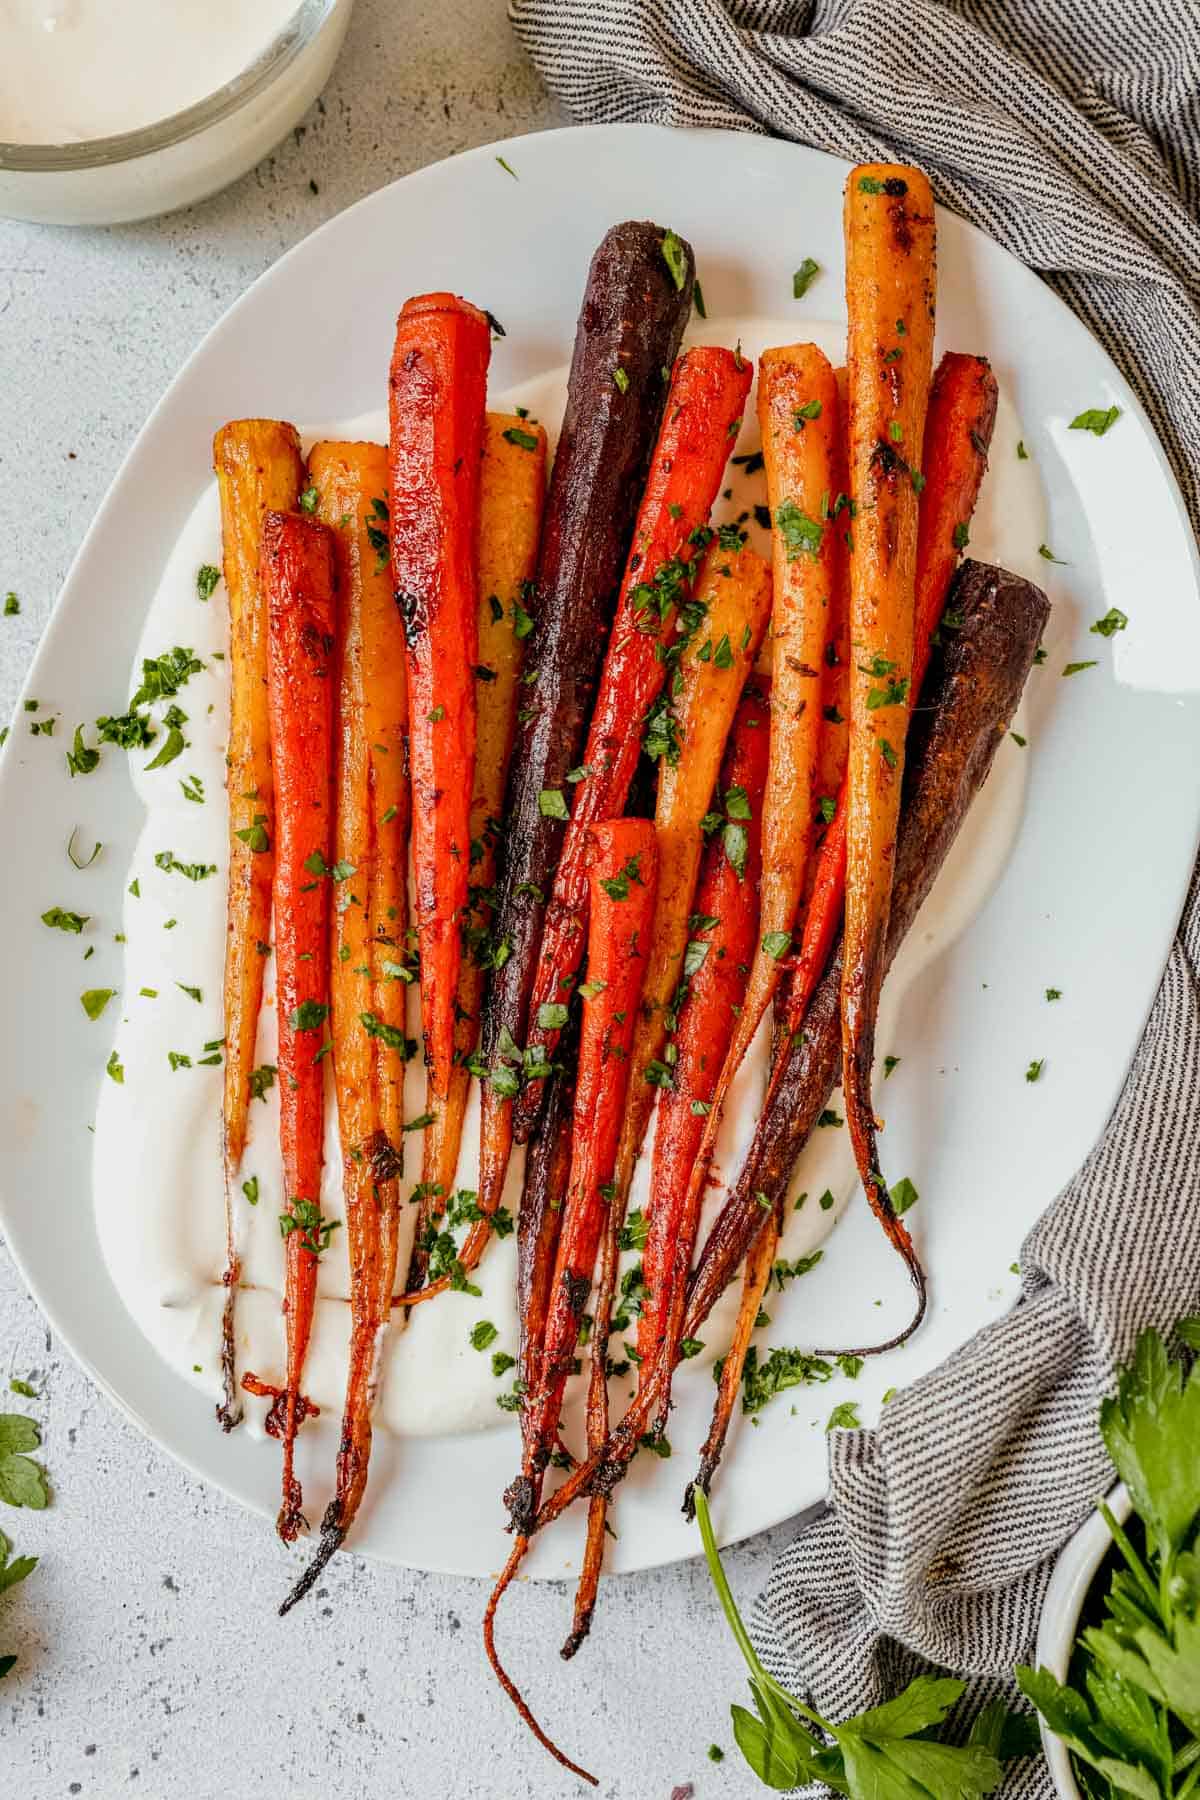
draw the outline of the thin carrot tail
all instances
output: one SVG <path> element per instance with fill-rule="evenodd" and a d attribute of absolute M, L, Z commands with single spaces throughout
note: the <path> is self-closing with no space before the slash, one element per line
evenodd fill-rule
<path fill-rule="evenodd" d="M 224 1432 L 229 1433 L 241 1422 L 244 1415 L 237 1379 L 235 1324 L 236 1300 L 240 1275 L 240 1264 L 230 1235 L 226 1268 L 222 1277 L 225 1293 L 222 1315 L 221 1336 L 221 1353 L 222 1400 L 216 1407 L 216 1417 Z M 228 1186 L 228 1170 L 225 1178 Z"/>
<path fill-rule="evenodd" d="M 529 1537 L 518 1537 L 507 1563 L 490 1597 L 484 1614 L 483 1629 L 485 1652 L 494 1674 L 525 1724 L 545 1750 L 566 1769 L 594 1787 L 599 1785 L 597 1778 L 572 1760 L 555 1744 L 536 1719 L 520 1691 L 501 1663 L 495 1644 L 495 1617 L 500 1602 L 515 1576 L 529 1546 Z"/>
<path fill-rule="evenodd" d="M 284 1617 L 310 1592 L 332 1558 L 345 1541 L 346 1528 L 342 1523 L 342 1509 L 340 1501 L 336 1498 L 329 1503 L 322 1525 L 320 1545 L 315 1556 L 278 1610 L 278 1616 Z"/>

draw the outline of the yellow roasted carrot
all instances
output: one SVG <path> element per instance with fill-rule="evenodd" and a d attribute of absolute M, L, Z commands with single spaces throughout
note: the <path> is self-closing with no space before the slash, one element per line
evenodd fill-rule
<path fill-rule="evenodd" d="M 729 1089 L 777 988 L 805 882 L 819 795 L 816 785 L 822 722 L 823 674 L 827 668 L 838 593 L 844 582 L 843 520 L 850 516 L 840 480 L 844 470 L 836 378 L 824 354 L 811 344 L 767 350 L 760 360 L 758 406 L 773 532 L 773 592 L 770 636 L 772 664 L 770 757 L 763 811 L 763 859 L 758 946 L 746 995 L 713 1097 L 692 1177 L 691 1201 L 704 1183 Z"/>
<path fill-rule="evenodd" d="M 231 710 L 226 783 L 229 808 L 229 856 L 224 987 L 225 1058 L 223 1104 L 223 1141 L 227 1246 L 222 1343 L 223 1400 L 216 1413 L 226 1431 L 243 1416 L 235 1370 L 234 1305 L 239 1272 L 234 1205 L 236 1178 L 245 1147 L 257 1032 L 270 927 L 273 867 L 274 813 L 267 703 L 267 611 L 259 574 L 263 516 L 270 510 L 286 511 L 295 505 L 304 475 L 298 434 L 292 424 L 266 419 L 248 419 L 228 423 L 215 434 L 213 452 L 221 508 L 224 578 L 230 613 Z"/>
<path fill-rule="evenodd" d="M 908 1233 L 896 1215 L 879 1166 L 871 1092 L 874 1036 L 890 908 L 912 675 L 919 483 L 912 479 L 921 454 L 931 377 L 935 284 L 934 202 L 927 178 L 917 168 L 866 164 L 850 172 L 845 195 L 850 487 L 856 504 L 850 555 L 850 738 L 847 769 L 846 897 L 841 998 L 845 1111 L 856 1162 L 869 1202 L 908 1267 L 924 1310 L 925 1279 Z"/>
<path fill-rule="evenodd" d="M 678 751 L 661 760 L 655 821 L 659 861 L 659 884 L 652 945 L 634 1039 L 630 1083 L 615 1172 L 616 1210 L 623 1212 L 634 1168 L 645 1136 L 656 1090 L 647 1073 L 661 1058 L 667 1034 L 667 1015 L 682 976 L 693 900 L 704 840 L 700 824 L 711 805 L 721 761 L 741 693 L 761 646 L 771 602 L 771 573 L 761 557 L 745 544 L 737 551 L 714 542 L 706 553 L 697 579 L 695 599 L 706 608 L 706 618 L 692 634 L 678 664 L 679 688 L 671 703 Z"/>
<path fill-rule="evenodd" d="M 466 1062 L 476 1047 L 488 956 L 488 931 L 492 915 L 491 892 L 496 876 L 496 850 L 520 699 L 524 644 L 533 623 L 522 602 L 536 561 L 546 481 L 546 435 L 542 426 L 519 416 L 488 413 L 486 417 L 480 503 L 476 769 L 471 814 L 470 916 L 466 926 L 466 951 L 460 968 L 455 1029 L 455 1057 L 445 1100 L 429 1095 L 423 1151 L 422 1196 L 406 1288 L 419 1288 L 429 1256 L 425 1242 L 430 1222 L 443 1214 L 457 1168 L 470 1075 Z"/>

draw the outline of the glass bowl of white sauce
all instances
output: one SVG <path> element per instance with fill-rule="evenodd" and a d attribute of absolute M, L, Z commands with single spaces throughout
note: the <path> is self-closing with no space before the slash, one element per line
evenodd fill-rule
<path fill-rule="evenodd" d="M 341 47 L 354 0 L 0 0 L 0 216 L 53 224 L 110 224 L 142 219 L 199 201 L 240 177 L 279 143 L 321 92 Z"/>

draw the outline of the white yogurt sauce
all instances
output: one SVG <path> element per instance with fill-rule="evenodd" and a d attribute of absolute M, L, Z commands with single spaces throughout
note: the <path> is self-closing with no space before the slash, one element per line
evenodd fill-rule
<path fill-rule="evenodd" d="M 296 10 L 299 0 L 0 0 L 0 141 L 24 144 L 56 144 L 86 141 L 147 126 L 198 103 L 231 81 L 263 53 Z"/>
<path fill-rule="evenodd" d="M 116 1052 L 125 1081 L 104 1080 L 96 1120 L 94 1187 L 98 1233 L 112 1278 L 132 1316 L 157 1351 L 215 1401 L 218 1397 L 224 1209 L 220 1140 L 221 1069 L 199 1063 L 206 1044 L 220 1038 L 226 854 L 223 756 L 228 720 L 228 633 L 224 586 L 205 604 L 196 597 L 199 565 L 221 562 L 216 487 L 206 491 L 181 535 L 147 615 L 137 661 L 185 644 L 207 665 L 177 696 L 188 717 L 186 751 L 164 770 L 145 770 L 161 743 L 129 760 L 147 818 L 132 861 L 123 921 L 126 945 Z M 384 1343 L 376 1422 L 396 1434 L 448 1433 L 510 1423 L 495 1405 L 512 1380 L 492 1375 L 492 1352 L 517 1349 L 515 1236 L 492 1240 L 476 1277 L 482 1296 L 448 1293 L 396 1325 Z M 1002 868 L 1020 819 L 1026 763 L 1016 747 L 1006 744 L 884 989 L 878 1042 L 892 1044 L 905 988 L 975 915 Z M 237 1309 L 238 1364 L 273 1382 L 282 1380 L 284 1340 L 280 1309 L 283 1259 L 278 1223 L 284 1200 L 275 1090 L 254 1104 L 242 1176 L 258 1178 L 258 1205 L 236 1200 L 244 1282 Z M 1033 464 L 1017 460 L 1018 421 L 1002 395 L 987 480 L 972 528 L 972 553 L 1037 578 L 1045 512 Z M 344 1231 L 320 1260 L 318 1302 L 304 1385 L 311 1398 L 337 1416 L 346 1376 L 349 1278 Z M 805 1254 L 826 1236 L 858 1189 L 845 1130 L 818 1130 L 796 1169 L 794 1189 L 836 1196 L 832 1209 L 789 1210 L 781 1255 Z M 717 1151 L 717 1169 L 736 1171 L 752 1136 L 766 1073 L 768 1038 L 765 1023 L 735 1086 Z M 793 335 L 794 322 L 733 319 L 702 327 L 704 339 L 741 344 L 750 356 Z M 523 405 L 555 429 L 566 397 L 564 367 L 495 402 Z M 327 1061 L 327 1142 L 321 1209 L 332 1219 L 343 1218 L 331 1061 Z M 721 522 L 766 499 L 763 478 L 734 469 L 713 518 Z M 681 1372 L 686 1380 L 722 1352 L 738 1299 L 735 1283 L 705 1332 L 708 1348 Z M 459 1186 L 477 1186 L 478 1093 L 473 1088 L 458 1173 Z M 772 1299 L 772 1341 L 788 1342 L 790 1309 L 803 1333 L 800 1283 Z M 274 1062 L 276 1045 L 273 969 L 269 963 L 256 1061 Z M 307 435 L 383 437 L 383 412 Z M 424 1111 L 424 1071 L 416 1062 L 407 1073 L 406 1112 L 412 1118 Z M 216 873 L 195 882 L 154 862 L 166 850 L 182 863 L 216 865 Z M 577 1439 L 584 1385 L 581 1377 L 569 1387 L 565 1423 L 568 1442 Z M 652 1134 L 635 1176 L 631 1207 L 646 1203 Z M 419 1178 L 422 1134 L 413 1131 L 404 1143 L 408 1182 Z M 483 1353 L 470 1347 L 469 1331 L 480 1320 L 491 1320 L 498 1335 Z M 515 1157 L 504 1200 L 515 1216 L 519 1203 L 522 1159 Z M 842 327 L 817 325 L 811 336 L 837 356 Z M 399 1268 L 406 1269 L 415 1207 L 404 1208 Z M 751 403 L 737 453 L 758 447 Z M 259 1432 L 266 1403 L 247 1398 L 247 1424 Z M 717 1182 L 709 1192 L 703 1232 L 725 1195 Z M 419 997 L 410 990 L 409 1032 L 419 1034 Z M 193 776 L 202 782 L 203 802 L 184 797 Z M 192 1066 L 171 1070 L 170 1051 L 190 1057 Z M 765 537 L 750 519 L 751 535 L 765 551 Z"/>

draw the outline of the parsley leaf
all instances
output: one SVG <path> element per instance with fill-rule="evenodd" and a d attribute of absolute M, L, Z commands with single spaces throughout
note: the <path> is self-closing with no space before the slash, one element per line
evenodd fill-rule
<path fill-rule="evenodd" d="M 1088 409 L 1080 413 L 1070 422 L 1069 429 L 1089 431 L 1098 437 L 1104 436 L 1121 415 L 1121 409 L 1114 404 L 1106 409 Z"/>
<path fill-rule="evenodd" d="M 39 1448 L 41 1443 L 40 1431 L 35 1421 L 23 1414 L 0 1414 L 0 1500 L 12 1506 L 40 1510 L 46 1507 L 49 1497 L 44 1476 L 39 1466 L 27 1454 Z"/>
<path fill-rule="evenodd" d="M 793 297 L 798 300 L 805 295 L 812 282 L 821 270 L 821 266 L 812 257 L 806 257 L 793 275 Z"/>

